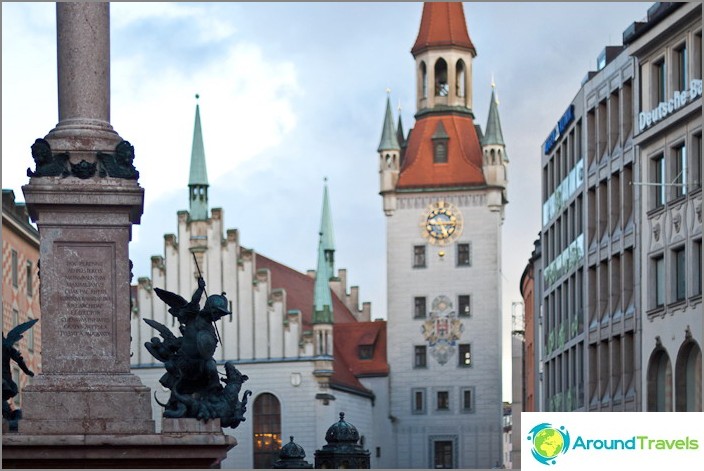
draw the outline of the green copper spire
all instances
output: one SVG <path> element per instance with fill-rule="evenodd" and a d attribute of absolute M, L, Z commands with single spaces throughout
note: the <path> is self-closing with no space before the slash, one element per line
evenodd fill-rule
<path fill-rule="evenodd" d="M 327 179 L 325 179 L 323 198 L 322 213 L 319 236 L 318 259 L 314 291 L 314 307 L 313 324 L 320 324 L 322 323 L 329 324 L 333 323 L 333 316 L 332 301 L 330 289 L 328 282 L 334 275 L 334 246 L 332 220 L 328 195 Z"/>
<path fill-rule="evenodd" d="M 191 220 L 207 220 L 208 214 L 208 181 L 203 141 L 199 108 L 199 104 L 197 102 L 196 107 L 195 121 L 193 139 L 190 172 L 189 180 L 190 216 Z M 200 95 L 196 95 L 197 100 Z"/>
<path fill-rule="evenodd" d="M 407 145 L 406 144 L 401 114 L 401 109 L 400 104 L 398 109 L 399 113 L 397 127 L 396 131 L 397 141 L 402 149 L 403 148 Z"/>
<path fill-rule="evenodd" d="M 320 229 L 320 240 L 328 271 L 328 279 L 334 277 L 334 253 L 335 249 L 334 242 L 334 237 L 331 213 L 328 195 L 327 179 L 325 179 L 323 198 L 322 213 Z"/>
<path fill-rule="evenodd" d="M 389 150 L 400 150 L 400 148 L 394 127 L 390 101 L 390 97 L 387 94 L 386 112 L 383 127 L 381 140 L 379 145 L 378 152 Z"/>
<path fill-rule="evenodd" d="M 498 145 L 505 146 L 505 144 L 502 133 L 498 109 L 498 99 L 496 98 L 493 83 L 492 85 L 492 92 L 489 112 L 486 130 L 482 143 L 484 145 Z"/>
<path fill-rule="evenodd" d="M 321 235 L 318 252 L 318 261 L 314 289 L 314 295 L 313 324 L 332 324 L 333 320 L 333 312 L 331 291 L 328 283 L 330 276 L 326 260 L 322 235 Z"/>

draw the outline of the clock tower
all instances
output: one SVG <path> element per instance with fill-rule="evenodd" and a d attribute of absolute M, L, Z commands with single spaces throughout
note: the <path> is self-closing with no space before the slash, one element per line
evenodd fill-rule
<path fill-rule="evenodd" d="M 472 105 L 472 63 L 478 53 L 469 36 L 462 3 L 429 2 L 424 4 L 419 32 L 411 51 L 416 63 L 416 122 L 404 140 L 395 127 L 388 97 L 379 151 L 380 187 L 387 224 L 388 358 L 390 369 L 390 403 L 397 468 L 491 468 L 502 462 L 501 233 L 507 188 L 505 148 L 499 122 L 498 108 L 493 96 L 486 137 L 477 123 Z"/>

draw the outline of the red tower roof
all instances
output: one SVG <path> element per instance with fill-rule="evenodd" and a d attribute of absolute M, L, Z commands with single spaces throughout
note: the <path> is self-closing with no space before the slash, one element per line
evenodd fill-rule
<path fill-rule="evenodd" d="M 442 46 L 443 47 L 452 46 L 466 49 L 472 52 L 472 56 L 476 56 L 476 50 L 471 41 L 467 30 L 463 7 L 461 2 L 424 2 L 421 23 L 417 39 L 411 51 L 414 56 L 430 47 Z"/>
<path fill-rule="evenodd" d="M 429 114 L 418 120 L 415 127 L 410 134 L 404 158 L 404 162 L 400 172 L 397 188 L 423 188 L 485 185 L 485 181 L 482 169 L 483 158 L 479 139 L 472 118 L 468 115 L 440 114 Z M 447 163 L 434 163 L 433 135 L 441 122 L 447 135 Z"/>

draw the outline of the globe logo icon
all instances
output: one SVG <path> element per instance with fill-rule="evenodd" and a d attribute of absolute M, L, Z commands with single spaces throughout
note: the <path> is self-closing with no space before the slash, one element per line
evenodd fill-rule
<path fill-rule="evenodd" d="M 566 453 L 569 448 L 570 441 L 570 437 L 564 426 L 557 428 L 548 423 L 541 423 L 530 430 L 528 438 L 532 443 L 532 447 L 531 452 L 534 458 L 539 462 L 546 465 L 552 465 L 556 464 L 556 458 L 561 454 Z"/>

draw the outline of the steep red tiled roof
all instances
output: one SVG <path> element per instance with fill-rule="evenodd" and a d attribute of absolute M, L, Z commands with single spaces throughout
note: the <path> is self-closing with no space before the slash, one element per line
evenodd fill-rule
<path fill-rule="evenodd" d="M 371 322 L 360 322 L 335 325 L 333 341 L 336 355 L 339 351 L 339 356 L 344 359 L 352 373 L 356 376 L 383 376 L 389 374 L 389 368 L 387 360 L 386 341 L 386 329 L 387 323 L 383 321 L 375 321 Z M 359 359 L 358 350 L 359 345 L 371 345 L 373 349 L 372 357 L 368 359 Z"/>
<path fill-rule="evenodd" d="M 432 114 L 421 117 L 410 134 L 404 158 L 404 162 L 400 172 L 397 188 L 421 188 L 451 186 L 465 186 L 484 185 L 485 181 L 482 169 L 482 152 L 479 140 L 472 118 L 468 116 Z M 432 137 L 441 121 L 448 136 L 447 163 L 433 163 L 433 144 Z"/>
<path fill-rule="evenodd" d="M 467 30 L 463 7 L 461 2 L 425 2 L 419 31 L 416 41 L 411 51 L 414 56 L 427 48 L 437 46 L 445 47 L 450 46 L 458 47 L 470 50 L 476 57 L 476 50 L 471 41 Z"/>
<path fill-rule="evenodd" d="M 334 372 L 331 378 L 332 384 L 353 389 L 371 395 L 371 391 L 364 387 L 358 377 L 387 376 L 389 371 L 386 348 L 386 321 L 376 321 L 374 322 L 360 322 L 341 324 L 336 324 L 334 328 L 334 355 L 333 368 Z M 358 349 L 359 345 L 372 345 L 372 357 L 368 359 L 359 359 Z"/>
<path fill-rule="evenodd" d="M 312 319 L 314 299 L 314 278 L 286 266 L 257 253 L 256 258 L 256 269 L 269 269 L 271 274 L 271 289 L 286 289 L 287 310 L 297 309 L 301 311 L 303 320 L 303 330 L 309 330 L 312 326 Z M 334 292 L 332 292 L 334 323 L 356 322 L 356 318 Z"/>

